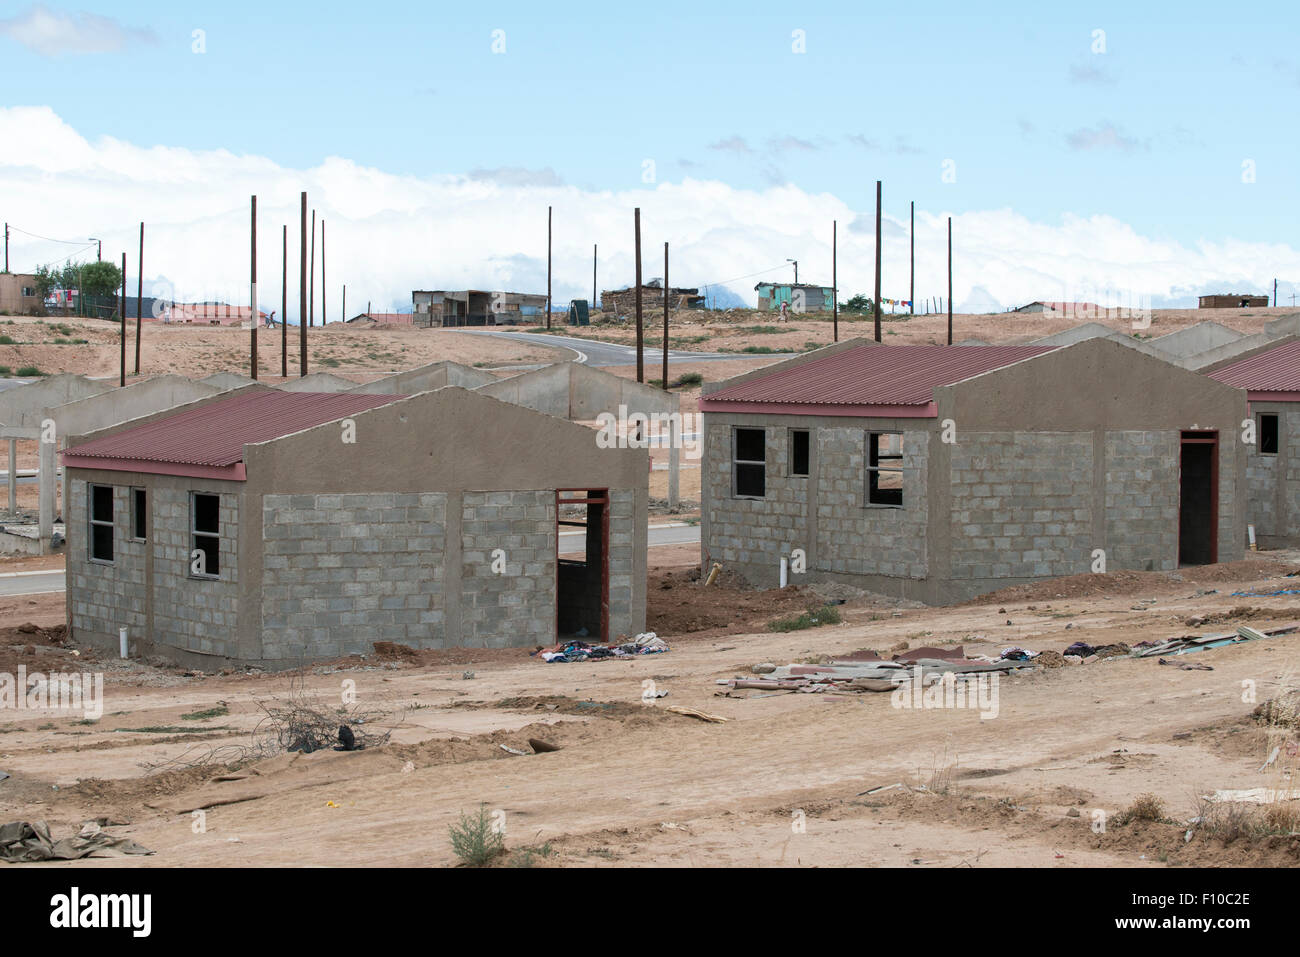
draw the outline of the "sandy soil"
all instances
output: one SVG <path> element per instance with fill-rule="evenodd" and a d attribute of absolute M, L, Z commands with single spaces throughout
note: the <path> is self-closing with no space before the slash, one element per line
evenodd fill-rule
<path fill-rule="evenodd" d="M 431 330 L 387 326 L 363 328 L 334 324 L 309 329 L 309 371 L 327 371 L 362 381 L 446 358 L 468 365 L 549 362 L 570 358 L 567 351 L 492 337 L 464 335 L 451 330 Z M 16 344 L 0 344 L 0 364 L 14 372 L 31 365 L 45 373 L 70 372 L 94 376 L 116 376 L 120 368 L 119 325 L 101 320 L 14 318 L 0 322 L 0 332 Z M 198 378 L 220 371 L 248 373 L 250 331 L 228 327 L 173 325 L 145 322 L 141 342 L 140 375 L 174 373 Z M 281 333 L 278 329 L 258 329 L 259 361 L 263 378 L 273 383 L 281 364 Z M 289 375 L 297 375 L 298 329 L 289 328 Z M 128 373 L 134 373 L 135 322 L 128 322 Z"/>
<path fill-rule="evenodd" d="M 1285 746 L 1276 769 L 1260 772 L 1272 739 L 1251 720 L 1242 682 L 1255 682 L 1261 701 L 1295 678 L 1300 634 L 1187 655 L 1212 671 L 1189 671 L 1129 658 L 1041 670 L 1001 682 L 997 718 L 983 721 L 975 711 L 897 709 L 886 694 L 774 694 L 720 689 L 716 680 L 746 674 L 755 662 L 814 660 L 859 649 L 960 643 L 971 653 L 1014 645 L 1059 651 L 1074 641 L 1132 643 L 1186 633 L 1188 616 L 1218 614 L 1259 627 L 1300 618 L 1297 596 L 1237 598 L 1231 591 L 1286 588 L 1300 555 L 1288 552 L 1182 575 L 1104 576 L 1097 591 L 1047 581 L 1037 591 L 946 609 L 916 608 L 866 595 L 845 602 L 842 624 L 780 635 L 753 620 L 808 600 L 807 591 L 747 594 L 752 607 L 730 628 L 666 634 L 671 652 L 629 661 L 546 665 L 519 649 L 476 655 L 355 659 L 296 675 L 201 675 L 71 652 L 46 635 L 0 630 L 1 670 L 26 662 L 105 672 L 104 717 L 89 725 L 79 713 L 8 712 L 0 730 L 0 819 L 47 818 L 58 836 L 95 816 L 130 822 L 112 828 L 157 851 L 153 857 L 50 866 L 316 864 L 454 865 L 446 828 L 481 803 L 502 815 L 509 849 L 550 845 L 536 866 L 721 865 L 1092 866 L 1226 863 L 1294 867 L 1300 860 L 1300 836 L 1187 829 L 1213 789 L 1279 785 L 1298 760 Z M 267 703 L 301 692 L 335 706 L 345 681 L 355 681 L 359 704 L 402 712 L 391 744 L 363 752 L 286 755 L 255 761 L 218 781 L 222 767 L 182 767 L 215 745 L 248 744 Z M 734 582 L 706 591 L 683 569 L 655 571 L 651 605 L 652 616 L 732 608 L 740 598 Z M 1125 820 L 1123 813 L 1145 792 L 1163 799 L 1162 820 Z M 715 725 L 666 711 L 675 704 L 729 718 Z M 500 745 L 529 752 L 528 738 L 544 739 L 562 750 L 514 757 Z M 646 680 L 669 696 L 641 704 Z"/>
<path fill-rule="evenodd" d="M 1260 332 L 1266 322 L 1296 313 L 1295 307 L 1241 309 L 1153 309 L 1150 328 L 1136 328 L 1126 314 L 1097 318 L 1047 314 L 954 314 L 954 342 L 977 339 L 996 344 L 1020 344 L 1095 320 L 1125 334 L 1151 338 L 1210 320 L 1247 334 Z M 670 348 L 699 351 L 729 351 L 744 355 L 747 350 L 800 351 L 833 343 L 834 333 L 831 314 L 806 314 L 781 323 L 777 314 L 740 309 L 709 313 L 689 310 L 674 312 L 670 318 Z M 886 314 L 882 315 L 882 341 L 893 344 L 941 344 L 947 341 L 947 314 Z M 602 321 L 597 313 L 597 321 L 590 327 L 555 326 L 552 332 L 625 344 L 635 342 L 634 322 Z M 872 316 L 839 315 L 839 340 L 858 337 L 873 338 L 875 328 Z M 648 353 L 663 345 L 652 318 L 646 318 L 646 346 Z M 647 376 L 658 377 L 657 366 Z"/>

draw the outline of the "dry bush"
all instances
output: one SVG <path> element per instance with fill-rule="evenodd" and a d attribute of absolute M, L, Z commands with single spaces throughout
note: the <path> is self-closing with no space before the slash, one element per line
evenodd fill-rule
<path fill-rule="evenodd" d="M 1124 824 L 1136 821 L 1146 821 L 1157 822 L 1166 820 L 1166 808 L 1164 800 L 1152 793 L 1147 792 L 1138 796 L 1128 808 L 1120 813 L 1118 817 L 1118 822 Z"/>

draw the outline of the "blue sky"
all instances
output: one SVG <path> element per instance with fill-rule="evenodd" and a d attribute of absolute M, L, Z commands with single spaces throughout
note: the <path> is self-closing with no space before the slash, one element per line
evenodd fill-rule
<path fill-rule="evenodd" d="M 1111 216 L 1151 242 L 1290 244 L 1300 188 L 1295 172 L 1300 64 L 1294 4 L 1181 3 L 1143 11 L 1128 3 L 1001 3 L 992 12 L 964 2 L 899 5 L 848 3 L 481 4 L 371 3 L 99 3 L 82 0 L 84 8 L 116 26 L 78 21 L 81 7 L 44 6 L 46 14 L 86 28 L 59 52 L 0 24 L 4 106 L 46 105 L 82 137 L 267 158 L 285 169 L 310 169 L 335 156 L 397 176 L 469 175 L 519 186 L 570 186 L 594 194 L 642 188 L 646 160 L 654 161 L 655 183 L 707 180 L 759 193 L 787 183 L 810 195 L 830 194 L 861 214 L 873 209 L 875 179 L 884 180 L 886 213 L 905 220 L 908 199 L 935 215 L 1007 209 L 1036 223 L 1055 224 L 1067 216 Z M 0 20 L 14 26 L 32 16 L 32 4 L 0 4 Z M 206 53 L 192 53 L 194 30 L 203 30 Z M 505 53 L 493 53 L 493 30 L 504 31 Z M 116 48 L 77 53 L 78 43 Z M 1243 164 L 1252 164 L 1254 182 L 1243 182 Z M 801 30 L 806 53 L 793 52 Z"/>

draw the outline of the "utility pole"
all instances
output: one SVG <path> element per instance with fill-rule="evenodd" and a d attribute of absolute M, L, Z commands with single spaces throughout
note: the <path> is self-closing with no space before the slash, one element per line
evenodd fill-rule
<path fill-rule="evenodd" d="M 328 323 L 327 302 L 326 261 L 325 238 L 325 222 L 322 217 L 320 226 L 322 275 L 321 289 L 322 291 L 322 326 Z"/>
<path fill-rule="evenodd" d="M 1275 278 L 1273 286 L 1273 306 L 1276 307 L 1277 305 L 1277 279 Z M 7 258 L 6 260 L 6 271 L 7 269 Z"/>
<path fill-rule="evenodd" d="M 341 322 L 346 322 L 346 284 L 343 284 L 342 291 Z"/>
<path fill-rule="evenodd" d="M 137 293 L 137 318 L 135 352 L 134 371 L 135 376 L 140 374 L 141 337 L 142 321 L 142 293 L 143 271 L 144 225 L 142 221 L 140 227 L 139 257 Z"/>
<path fill-rule="evenodd" d="M 315 285 L 314 268 L 316 226 L 316 213 L 314 208 L 311 213 L 311 235 L 309 280 L 308 326 L 314 326 L 314 291 Z"/>
<path fill-rule="evenodd" d="M 299 353 L 300 376 L 306 376 L 308 370 L 306 313 L 308 296 L 307 291 L 307 192 L 302 190 L 300 218 L 301 223 L 300 234 L 300 341 Z"/>
<path fill-rule="evenodd" d="M 287 223 L 282 226 L 282 299 L 281 319 L 282 341 L 282 369 L 281 374 L 283 378 L 287 378 Z"/>
<path fill-rule="evenodd" d="M 547 268 L 546 329 L 551 329 L 552 290 L 552 207 L 548 205 L 547 248 Z"/>
<path fill-rule="evenodd" d="M 597 256 L 598 248 L 596 244 L 593 244 L 593 265 L 592 298 L 590 306 L 591 310 L 596 309 L 597 297 Z"/>
<path fill-rule="evenodd" d="M 664 277 L 663 281 L 664 307 L 664 322 L 662 352 L 662 361 L 663 389 L 668 392 L 669 384 L 669 295 L 670 290 L 669 281 L 669 242 L 664 242 Z"/>
<path fill-rule="evenodd" d="M 952 287 L 952 221 L 949 215 L 948 220 L 948 288 L 947 315 L 947 345 L 953 345 Z"/>
<path fill-rule="evenodd" d="M 833 341 L 838 343 L 838 299 L 837 276 L 837 221 L 833 221 L 832 254 L 832 272 L 833 328 Z"/>
<path fill-rule="evenodd" d="M 5 274 L 9 273 L 9 238 L 10 234 L 9 229 L 9 225 L 5 221 L 4 228 L 5 256 Z"/>
<path fill-rule="evenodd" d="M 882 341 L 881 294 L 881 257 L 882 217 L 881 206 L 882 190 L 881 181 L 877 181 L 876 208 L 875 259 L 874 312 L 874 337 L 877 342 Z"/>
<path fill-rule="evenodd" d="M 635 314 L 636 328 L 637 382 L 644 383 L 643 335 L 642 290 L 641 242 L 640 219 L 640 210 L 638 206 L 634 211 L 635 257 Z"/>
<path fill-rule="evenodd" d="M 910 243 L 909 298 L 909 314 L 914 315 L 914 284 L 915 264 L 914 255 L 915 249 L 914 226 L 914 201 L 910 202 L 910 220 L 909 235 Z"/>
<path fill-rule="evenodd" d="M 122 252 L 122 272 L 120 302 L 120 386 L 126 386 L 126 339 L 127 333 L 126 328 L 126 279 L 127 253 Z"/>
<path fill-rule="evenodd" d="M 251 198 L 250 255 L 250 315 L 252 324 L 250 348 L 250 377 L 256 381 L 258 377 L 258 332 L 259 318 L 257 287 L 257 197 L 253 194 Z"/>

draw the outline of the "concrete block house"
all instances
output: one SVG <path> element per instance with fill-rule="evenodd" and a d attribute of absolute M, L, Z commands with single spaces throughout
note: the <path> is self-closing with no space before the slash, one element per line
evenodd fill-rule
<path fill-rule="evenodd" d="M 1011 584 L 1093 571 L 1100 549 L 1108 569 L 1164 570 L 1243 557 L 1245 533 L 1246 449 L 1240 440 L 1246 393 L 1106 339 L 1091 339 L 1068 346 L 885 346 L 857 339 L 706 387 L 701 399 L 706 445 L 702 481 L 702 562 L 720 562 L 762 587 L 777 584 L 781 559 L 803 550 L 807 581 L 830 580 L 935 604 L 955 602 Z"/>
<path fill-rule="evenodd" d="M 1216 381 L 1246 390 L 1256 441 L 1247 447 L 1248 521 L 1254 525 L 1258 544 L 1267 547 L 1291 547 L 1300 545 L 1300 340 L 1291 339 L 1247 358 L 1215 366 L 1207 374 Z"/>
<path fill-rule="evenodd" d="M 370 653 L 377 639 L 423 648 L 533 646 L 582 630 L 596 641 L 645 629 L 647 451 L 600 449 L 588 428 L 453 386 L 412 396 L 289 392 L 258 385 L 71 439 L 63 458 L 68 488 L 67 609 L 76 639 L 116 649 L 119 627 L 127 627 L 132 654 L 157 654 L 205 669 L 247 663 L 274 668 L 350 653 Z M 562 521 L 569 539 L 560 555 Z"/>

